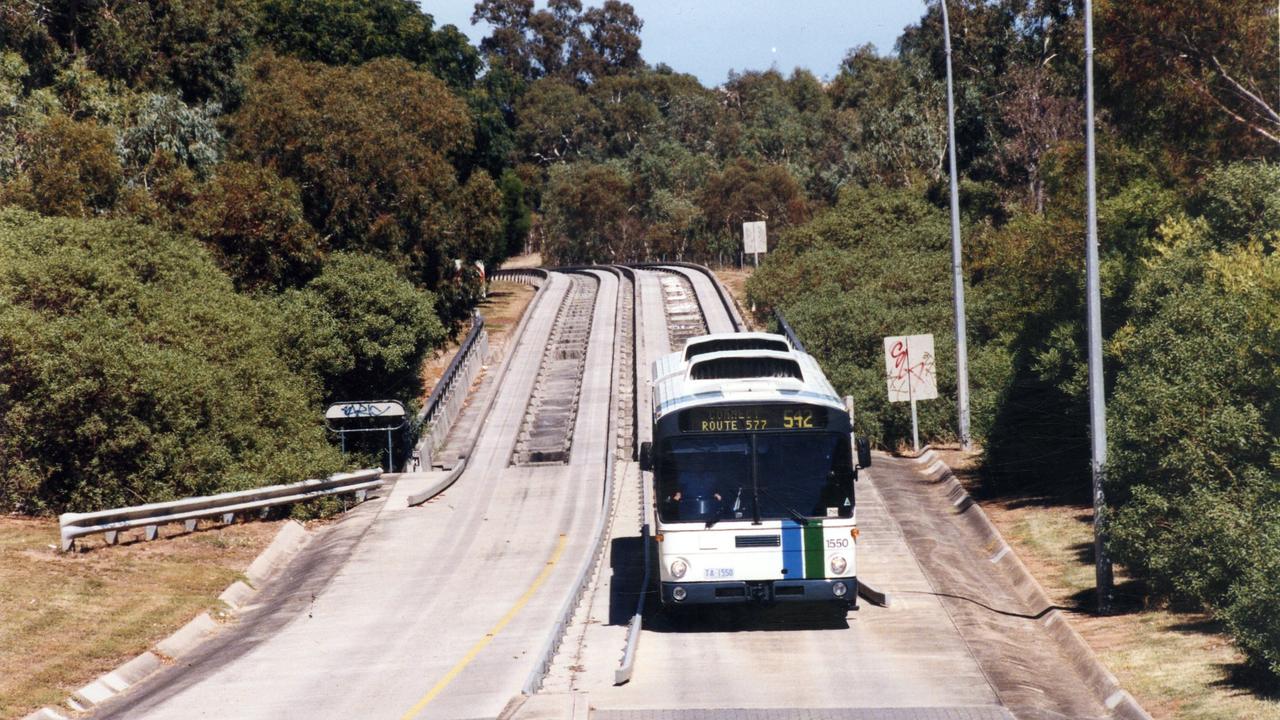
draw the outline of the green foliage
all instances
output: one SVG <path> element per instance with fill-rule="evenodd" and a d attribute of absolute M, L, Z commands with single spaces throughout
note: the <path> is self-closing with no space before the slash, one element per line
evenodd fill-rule
<path fill-rule="evenodd" d="M 116 154 L 116 137 L 111 128 L 101 126 L 94 120 L 77 121 L 58 113 L 33 132 L 29 145 L 21 149 L 19 164 L 24 170 L 3 188 L 0 199 L 46 214 L 85 217 L 112 209 L 120 194 L 123 176 L 120 160 Z"/>
<path fill-rule="evenodd" d="M 284 482 L 337 470 L 341 461 L 326 441 L 307 382 L 288 368 L 276 351 L 277 334 L 268 306 L 236 293 L 197 242 L 121 221 L 48 219 L 10 210 L 0 213 L 0 507 L 26 512 L 83 511 Z"/>
<path fill-rule="evenodd" d="M 887 404 L 882 338 L 889 335 L 934 333 L 939 379 L 939 400 L 918 404 L 922 437 L 946 437 L 952 433 L 954 413 L 954 336 L 951 330 L 947 218 L 944 211 L 925 202 L 917 190 L 847 189 L 835 207 L 819 214 L 814 220 L 784 235 L 771 255 L 747 284 L 748 293 L 757 303 L 781 309 L 811 352 L 818 357 L 840 393 L 854 396 L 859 430 L 881 446 L 891 446 L 911 436 L 909 406 Z M 982 386 L 975 382 L 975 394 L 982 393 Z"/>
<path fill-rule="evenodd" d="M 1190 206 L 1208 222 L 1213 240 L 1219 248 L 1241 245 L 1249 240 L 1270 236 L 1274 239 L 1280 231 L 1280 165 L 1264 162 L 1241 162 L 1227 165 L 1209 172 Z"/>
<path fill-rule="evenodd" d="M 473 134 L 466 107 L 441 81 L 397 58 L 374 60 L 355 68 L 330 66 L 269 55 L 257 57 L 244 103 L 232 119 L 235 154 L 242 160 L 273 167 L 280 175 L 299 183 L 305 216 L 332 248 L 378 254 L 423 286 L 440 288 L 453 277 L 454 260 L 492 259 L 501 255 L 500 198 L 491 180 L 476 175 L 462 183 L 450 159 L 467 151 Z M 450 318 L 466 312 L 446 297 L 441 312 Z"/>
<path fill-rule="evenodd" d="M 506 255 L 517 255 L 523 252 L 532 224 L 531 214 L 525 199 L 525 185 L 514 170 L 508 169 L 503 172 L 498 186 L 502 196 L 502 216 Z"/>
<path fill-rule="evenodd" d="M 356 65 L 379 57 L 400 57 L 431 72 L 459 90 L 474 85 L 481 65 L 480 54 L 454 26 L 433 30 L 434 19 L 411 0 L 265 0 L 260 5 L 258 34 L 264 43 L 280 53 L 334 65 Z"/>
<path fill-rule="evenodd" d="M 296 183 L 281 178 L 270 169 L 246 163 L 229 162 L 220 165 L 218 174 L 199 190 L 188 212 L 179 216 L 176 221 L 191 234 L 207 244 L 222 267 L 242 290 L 275 290 L 302 285 L 317 272 L 323 257 L 323 243 L 303 217 L 300 192 Z"/>
<path fill-rule="evenodd" d="M 284 292 L 279 301 L 282 316 L 280 345 L 287 349 L 289 363 L 302 375 L 318 378 L 326 402 L 350 400 L 397 399 L 407 402 L 417 397 L 421 390 L 420 365 L 426 354 L 444 341 L 445 332 L 435 313 L 433 295 L 417 288 L 402 277 L 394 265 L 368 255 L 344 252 L 331 255 L 319 275 L 301 289 Z"/>
<path fill-rule="evenodd" d="M 1147 579 L 1155 593 L 1212 607 L 1227 623 L 1252 661 L 1280 674 L 1280 628 L 1260 608 L 1280 605 L 1275 558 L 1280 556 L 1280 525 L 1280 343 L 1280 258 L 1256 243 L 1219 256 L 1207 221 L 1179 219 L 1162 226 L 1163 249 L 1139 283 L 1132 299 L 1133 315 L 1112 341 L 1114 353 L 1123 363 L 1111 405 L 1111 494 L 1117 506 L 1113 531 L 1116 556 Z"/>
<path fill-rule="evenodd" d="M 0 10 L 0 46 L 16 49 L 31 68 L 38 85 L 48 84 L 70 57 L 82 56 L 93 71 L 109 80 L 123 82 L 131 88 L 178 92 L 188 102 L 233 102 L 237 93 L 236 66 L 246 55 L 253 33 L 254 16 L 252 0 L 193 0 L 186 2 L 147 0 L 118 3 L 105 0 L 54 0 L 38 3 L 9 1 Z"/>
<path fill-rule="evenodd" d="M 215 124 L 220 110 L 217 105 L 189 106 L 176 96 L 151 93 L 142 97 L 140 105 L 132 115 L 121 139 L 125 162 L 136 169 L 146 168 L 157 152 L 164 151 L 203 176 L 220 160 L 223 147 L 223 139 Z"/>

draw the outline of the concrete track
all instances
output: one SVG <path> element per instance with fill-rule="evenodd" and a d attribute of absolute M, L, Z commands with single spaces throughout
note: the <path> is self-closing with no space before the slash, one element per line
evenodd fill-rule
<path fill-rule="evenodd" d="M 592 706 L 605 718 L 612 711 L 653 711 L 678 709 L 751 708 L 763 709 L 852 708 L 998 708 L 998 698 L 938 600 L 928 595 L 929 585 L 870 481 L 860 484 L 859 519 L 865 556 L 875 555 L 872 572 L 892 572 L 897 588 L 917 588 L 926 594 L 893 610 L 867 607 L 843 617 L 806 608 L 782 607 L 763 612 L 711 610 L 680 617 L 655 612 L 646 618 L 636 673 L 628 685 L 612 687 L 612 667 L 585 666 L 575 679 L 574 689 L 588 694 Z M 646 381 L 648 363 L 670 349 L 665 333 L 661 288 L 654 273 L 640 272 L 637 281 L 643 355 L 638 364 Z M 709 324 L 719 323 L 723 332 L 730 321 L 716 293 L 707 276 L 677 267 L 694 284 Z M 649 428 L 641 422 L 641 439 L 648 439 Z M 808 717 L 798 712 L 775 717 Z"/>
<path fill-rule="evenodd" d="M 615 504 L 602 558 L 575 613 L 542 692 L 530 698 L 518 697 L 586 562 L 603 504 L 605 456 L 610 445 L 611 386 L 626 380 L 615 346 L 619 291 L 635 293 L 636 441 L 650 440 L 649 363 L 672 348 L 672 324 L 702 322 L 710 333 L 736 330 L 711 278 L 691 268 L 671 266 L 636 271 L 634 285 L 609 272 L 552 273 L 516 342 L 466 471 L 453 488 L 420 508 L 407 508 L 403 497 L 430 478 L 402 480 L 388 497 L 364 505 L 322 533 L 238 621 L 183 661 L 103 707 L 98 718 L 588 718 L 623 720 L 703 718 L 852 718 L 888 720 L 1104 717 L 1036 623 L 992 572 L 984 553 L 950 515 L 945 497 L 908 463 L 880 457 L 858 484 L 859 575 L 894 597 L 891 609 L 868 606 L 843 615 L 806 607 L 715 609 L 680 615 L 660 612 L 655 598 L 648 602 L 635 672 L 628 685 L 612 685 L 640 588 L 640 521 L 652 509 L 640 502 L 643 484 L 652 480 L 624 455 L 617 458 Z M 597 283 L 565 463 L 510 465 L 521 426 L 531 417 L 531 397 L 556 332 L 557 315 L 575 281 Z"/>
<path fill-rule="evenodd" d="M 568 465 L 507 467 L 557 308 L 570 283 L 564 275 L 553 275 L 519 342 L 468 469 L 452 489 L 419 509 L 406 507 L 400 490 L 362 517 L 347 517 L 315 545 L 338 547 L 310 564 L 315 578 L 296 587 L 303 595 L 283 589 L 221 638 L 202 647 L 184 667 L 170 669 L 104 708 L 98 716 L 117 718 L 452 718 L 495 717 L 519 691 L 534 664 L 533 651 L 542 644 L 587 548 L 600 510 L 612 370 L 616 278 L 601 275 L 570 459 Z"/>

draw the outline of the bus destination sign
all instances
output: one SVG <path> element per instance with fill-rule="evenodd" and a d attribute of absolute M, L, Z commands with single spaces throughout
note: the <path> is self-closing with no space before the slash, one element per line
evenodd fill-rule
<path fill-rule="evenodd" d="M 680 431 L 688 433 L 706 433 L 805 430 L 825 429 L 828 423 L 827 408 L 818 406 L 775 404 L 727 406 L 692 408 L 683 412 L 680 419 Z"/>

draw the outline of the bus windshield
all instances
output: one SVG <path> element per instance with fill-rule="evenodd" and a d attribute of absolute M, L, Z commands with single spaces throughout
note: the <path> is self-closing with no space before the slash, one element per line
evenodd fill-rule
<path fill-rule="evenodd" d="M 663 442 L 656 469 L 659 512 L 664 522 L 714 522 L 727 519 L 769 520 L 802 517 L 850 517 L 853 505 L 850 445 L 848 436 L 841 433 L 808 432 L 804 433 L 767 433 L 681 436 Z"/>

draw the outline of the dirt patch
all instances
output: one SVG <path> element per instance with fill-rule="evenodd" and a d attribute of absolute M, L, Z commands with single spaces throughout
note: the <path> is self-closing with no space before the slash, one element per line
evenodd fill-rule
<path fill-rule="evenodd" d="M 745 268 L 741 269 L 729 267 L 714 270 L 715 274 L 736 300 L 739 308 L 747 325 L 749 330 L 762 330 L 762 326 L 751 311 L 750 304 L 746 297 L 745 284 L 753 272 L 753 268 Z"/>
<path fill-rule="evenodd" d="M 1247 678 L 1242 655 L 1208 614 L 1141 607 L 1141 595 L 1120 566 L 1115 569 L 1118 613 L 1104 618 L 1090 612 L 1095 590 L 1092 519 L 1092 507 L 1032 494 L 1015 497 L 983 498 L 979 474 L 980 453 L 964 453 L 956 447 L 935 447 L 935 451 L 952 468 L 960 482 L 969 490 L 1054 603 L 1066 609 L 1071 623 L 1120 682 L 1157 720 L 1226 720 L 1238 718 L 1280 720 L 1280 690 L 1261 688 Z"/>
<path fill-rule="evenodd" d="M 537 252 L 528 254 L 516 256 L 508 259 L 502 263 L 501 269 L 533 268 L 542 267 L 542 257 L 540 253 Z"/>
<path fill-rule="evenodd" d="M 59 535 L 56 519 L 0 518 L 0 717 L 20 717 L 43 705 L 58 705 L 77 688 L 151 647 L 203 611 L 220 607 L 216 597 L 241 574 L 276 534 L 280 522 L 255 522 L 202 530 L 152 542 L 140 541 L 140 531 L 121 535 L 122 545 L 108 548 L 99 537 L 80 540 L 81 552 L 58 553 Z M 163 526 L 161 533 L 179 533 L 181 527 Z"/>

